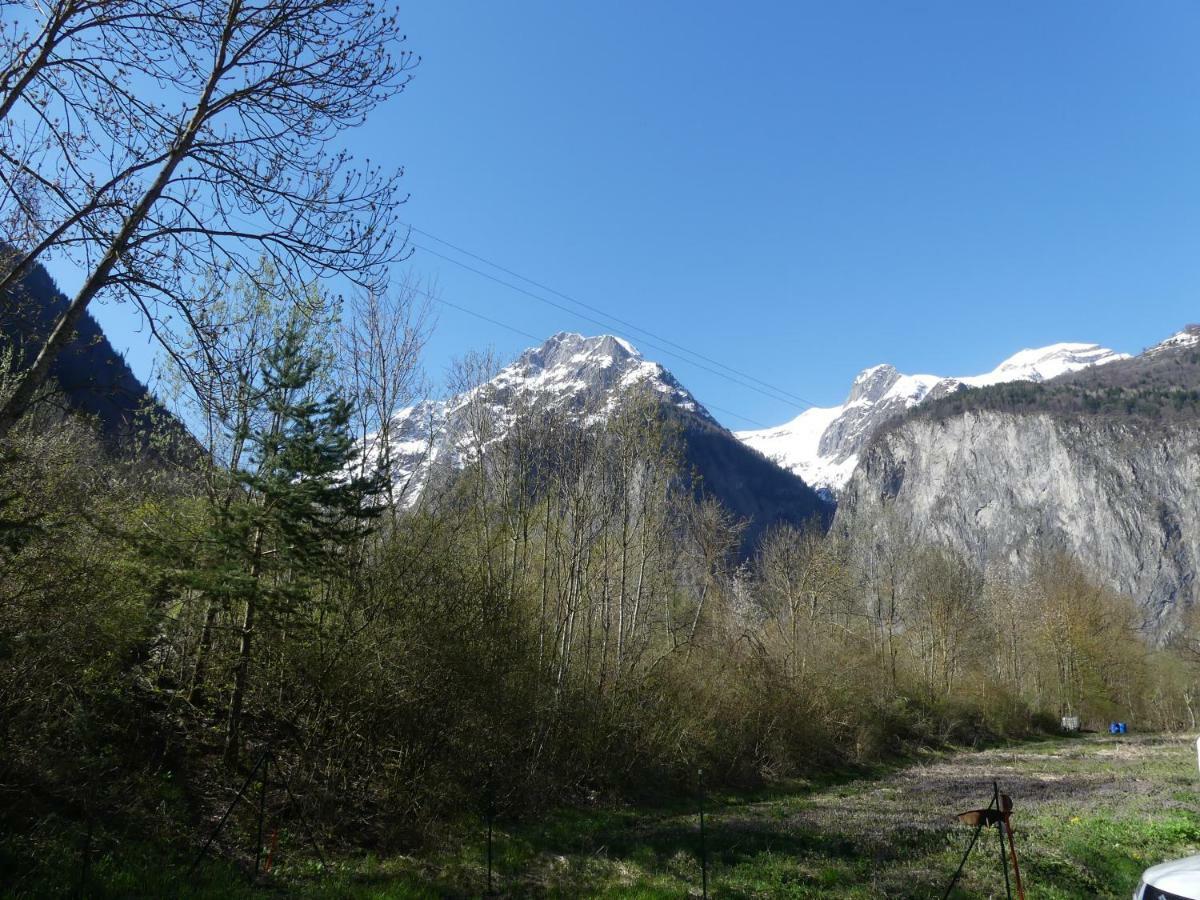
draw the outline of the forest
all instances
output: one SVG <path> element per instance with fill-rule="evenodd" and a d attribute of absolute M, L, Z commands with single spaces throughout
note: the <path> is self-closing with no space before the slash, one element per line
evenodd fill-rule
<path fill-rule="evenodd" d="M 968 412 L 1005 412 L 1029 415 L 1043 413 L 1064 419 L 1111 423 L 1129 422 L 1136 426 L 1165 427 L 1194 421 L 1200 408 L 1200 352 L 1191 351 L 1151 353 L 1067 374 L 1050 382 L 1008 382 L 967 390 L 958 390 L 937 398 L 913 411 L 913 417 L 926 417 L 939 421 Z M 1198 326 L 1188 325 L 1182 335 L 1195 335 Z M 885 425 L 885 429 L 898 427 L 899 421 Z"/>

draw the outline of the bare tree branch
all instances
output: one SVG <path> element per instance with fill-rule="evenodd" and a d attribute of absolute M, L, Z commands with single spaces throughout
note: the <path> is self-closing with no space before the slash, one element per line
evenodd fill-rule
<path fill-rule="evenodd" d="M 186 0 L 176 3 L 159 0 L 62 0 L 24 13 L 33 26 L 22 29 L 13 3 L 0 6 L 12 20 L 0 34 L 0 218 L 19 243 L 0 263 L 0 295 L 49 254 L 65 255 L 88 274 L 19 383 L 0 409 L 0 438 L 19 418 L 90 303 L 97 297 L 130 302 L 155 321 L 154 335 L 170 352 L 182 329 L 196 337 L 195 323 L 207 318 L 197 307 L 221 293 L 196 294 L 201 279 L 246 277 L 268 259 L 282 285 L 306 285 L 325 279 L 342 280 L 367 293 L 385 294 L 387 264 L 403 256 L 403 240 L 397 241 L 398 174 L 369 163 L 359 166 L 333 142 L 407 84 L 417 58 L 401 49 L 396 15 L 370 0 Z"/>

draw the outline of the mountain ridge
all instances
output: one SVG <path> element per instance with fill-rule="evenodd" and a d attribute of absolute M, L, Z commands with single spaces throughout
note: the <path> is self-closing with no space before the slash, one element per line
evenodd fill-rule
<path fill-rule="evenodd" d="M 94 418 L 101 436 L 110 449 L 161 454 L 168 446 L 151 440 L 152 433 L 170 434 L 169 454 L 196 452 L 194 438 L 183 423 L 161 404 L 157 397 L 135 374 L 120 353 L 116 351 L 91 313 L 86 310 L 76 326 L 74 338 L 51 364 L 49 381 L 66 405 L 57 412 L 70 412 Z M 12 290 L 0 297 L 0 346 L 5 345 L 13 352 L 12 366 L 18 371 L 29 365 L 68 300 L 42 265 L 35 265 Z"/>
<path fill-rule="evenodd" d="M 1133 596 L 1144 613 L 1148 632 L 1162 640 L 1180 625 L 1182 613 L 1198 601 L 1195 574 L 1200 565 L 1200 505 L 1196 498 L 1200 464 L 1200 327 L 1191 326 L 1137 355 L 1069 373 L 1041 383 L 1009 382 L 961 391 L 909 410 L 877 430 L 862 452 L 862 461 L 841 494 L 835 527 L 848 534 L 868 532 L 889 519 L 905 522 L 908 530 L 963 553 L 983 568 L 1029 569 L 1044 553 L 1061 551 L 1077 559 L 1113 590 Z"/>
<path fill-rule="evenodd" d="M 927 374 L 904 374 L 888 363 L 865 368 L 855 378 L 844 403 L 830 407 L 812 407 L 790 421 L 771 428 L 737 431 L 736 436 L 817 488 L 834 495 L 846 485 L 859 462 L 860 453 L 881 426 L 921 404 L 962 390 L 1018 381 L 1042 382 L 1082 369 L 1126 359 L 1130 356 L 1095 344 L 1062 342 L 1039 348 L 1026 348 L 1006 358 L 991 371 L 978 375 L 942 376 Z"/>
<path fill-rule="evenodd" d="M 587 336 L 573 332 L 559 332 L 537 347 L 530 348 L 482 384 L 449 398 L 426 401 L 396 412 L 391 421 L 392 479 L 401 486 L 405 506 L 416 504 L 431 482 L 463 468 L 473 460 L 467 416 L 485 408 L 490 440 L 502 440 L 520 414 L 552 408 L 567 412 L 583 427 L 602 425 L 620 403 L 635 391 L 646 391 L 679 426 L 694 490 L 717 498 L 732 514 L 747 520 L 746 543 L 749 548 L 764 530 L 781 521 L 799 526 L 815 517 L 827 524 L 831 507 L 799 478 L 739 441 L 661 364 L 647 359 L 630 343 L 612 335 Z"/>

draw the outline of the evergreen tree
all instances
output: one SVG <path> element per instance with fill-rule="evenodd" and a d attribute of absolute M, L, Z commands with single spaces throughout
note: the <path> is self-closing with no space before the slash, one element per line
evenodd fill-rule
<path fill-rule="evenodd" d="M 385 487 L 380 471 L 364 475 L 354 463 L 359 453 L 351 433 L 351 404 L 335 393 L 322 394 L 319 387 L 323 360 L 304 322 L 294 317 L 281 331 L 274 346 L 264 355 L 257 401 L 266 413 L 263 425 L 244 435 L 249 448 L 248 466 L 232 473 L 243 493 L 243 501 L 220 510 L 216 536 L 227 564 L 223 566 L 226 590 L 241 604 L 242 624 L 228 717 L 225 757 L 228 765 L 236 765 L 240 747 L 243 712 L 252 661 L 255 630 L 264 622 L 301 618 L 303 601 L 313 596 L 313 581 L 351 566 L 356 549 L 382 507 L 378 500 Z"/>

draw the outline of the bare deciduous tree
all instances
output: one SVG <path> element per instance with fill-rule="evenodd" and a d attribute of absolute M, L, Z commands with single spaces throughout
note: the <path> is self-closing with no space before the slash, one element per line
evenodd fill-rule
<path fill-rule="evenodd" d="M 371 110 L 405 86 L 416 58 L 395 48 L 402 39 L 394 14 L 369 0 L 197 0 L 186 2 L 81 3 L 59 0 L 35 14 L 32 29 L 14 20 L 0 34 L 0 209 L 23 220 L 23 245 L 0 266 L 0 295 L 49 253 L 65 255 L 88 274 L 27 371 L 0 409 L 0 437 L 5 436 L 27 406 L 88 305 L 98 296 L 133 303 L 169 354 L 174 352 L 180 330 L 189 330 L 204 347 L 220 340 L 220 325 L 206 318 L 195 288 L 203 273 L 254 278 L 266 257 L 284 285 L 307 285 L 318 279 L 346 279 L 365 290 L 383 292 L 386 264 L 401 252 L 396 240 L 397 177 L 374 165 L 359 166 L 335 143 L 342 130 L 360 124 Z"/>
<path fill-rule="evenodd" d="M 422 288 L 410 272 L 389 294 L 367 292 L 353 300 L 345 311 L 340 336 L 339 367 L 344 393 L 355 401 L 356 429 L 366 451 L 360 459 L 360 466 L 377 465 L 389 476 L 387 503 L 394 517 L 398 498 L 393 451 L 393 418 L 398 409 L 415 403 L 423 388 L 419 358 L 429 333 L 433 292 Z"/>

